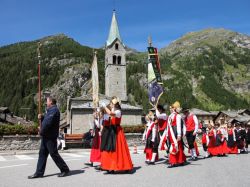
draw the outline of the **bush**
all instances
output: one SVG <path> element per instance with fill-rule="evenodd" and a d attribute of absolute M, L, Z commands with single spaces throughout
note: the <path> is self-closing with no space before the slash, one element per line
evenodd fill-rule
<path fill-rule="evenodd" d="M 121 126 L 123 127 L 124 133 L 143 133 L 145 128 L 144 125 L 140 125 L 132 126 L 124 125 L 126 126 Z"/>
<path fill-rule="evenodd" d="M 18 134 L 21 135 L 19 134 L 25 135 L 23 134 L 28 135 L 37 135 L 38 133 L 38 125 L 36 124 L 34 125 L 29 126 L 19 125 L 0 125 L 0 135 L 14 135 Z"/>

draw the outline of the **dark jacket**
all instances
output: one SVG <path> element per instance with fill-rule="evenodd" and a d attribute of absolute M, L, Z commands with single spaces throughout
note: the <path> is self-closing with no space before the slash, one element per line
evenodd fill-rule
<path fill-rule="evenodd" d="M 42 117 L 42 126 L 40 131 L 40 135 L 44 138 L 49 139 L 57 139 L 57 138 L 59 134 L 59 129 L 60 117 L 60 113 L 56 105 L 55 105 L 47 109 L 47 113 L 45 115 L 43 119 Z"/>

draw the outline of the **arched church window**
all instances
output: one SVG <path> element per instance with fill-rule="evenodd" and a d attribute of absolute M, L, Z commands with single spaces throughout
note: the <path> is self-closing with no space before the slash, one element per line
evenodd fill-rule
<path fill-rule="evenodd" d="M 115 45 L 115 49 L 118 50 L 119 50 L 119 44 L 117 42 Z"/>
<path fill-rule="evenodd" d="M 113 64 L 116 64 L 116 57 L 117 56 L 113 55 Z"/>
<path fill-rule="evenodd" d="M 120 57 L 119 55 L 117 60 L 119 65 L 121 64 L 121 55 Z"/>

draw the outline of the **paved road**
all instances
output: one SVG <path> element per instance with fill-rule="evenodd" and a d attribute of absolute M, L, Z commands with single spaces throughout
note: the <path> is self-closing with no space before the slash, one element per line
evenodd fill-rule
<path fill-rule="evenodd" d="M 138 154 L 131 154 L 135 168 L 133 172 L 129 174 L 123 174 L 105 175 L 103 171 L 98 171 L 93 168 L 85 166 L 84 163 L 88 161 L 89 157 L 89 150 L 78 150 L 61 154 L 71 169 L 71 176 L 63 178 L 58 178 L 59 171 L 50 157 L 48 160 L 45 176 L 46 177 L 32 180 L 27 179 L 27 176 L 33 174 L 35 170 L 38 154 L 0 155 L 0 186 L 16 187 L 29 186 L 35 187 L 52 186 L 54 187 L 59 186 L 66 186 L 70 187 L 79 186 L 89 186 L 93 187 L 98 186 L 104 187 L 119 186 L 133 187 L 150 186 L 204 186 L 250 186 L 250 154 L 238 155 L 230 155 L 226 157 L 215 157 L 207 159 L 201 159 L 179 168 L 167 168 L 166 162 L 164 159 L 164 152 L 161 153 L 161 160 L 156 165 L 148 166 L 144 163 L 145 157 L 141 149 Z"/>

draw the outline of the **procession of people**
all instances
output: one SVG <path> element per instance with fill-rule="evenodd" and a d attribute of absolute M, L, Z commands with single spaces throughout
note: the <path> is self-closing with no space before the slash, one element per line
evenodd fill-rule
<path fill-rule="evenodd" d="M 223 157 L 229 154 L 235 154 L 248 153 L 248 144 L 250 144 L 250 127 L 237 123 L 219 124 L 219 123 L 203 125 L 198 125 L 200 124 L 196 115 L 191 112 L 188 108 L 181 108 L 181 104 L 177 101 L 169 107 L 169 116 L 163 106 L 159 104 L 150 110 L 145 117 L 146 124 L 142 139 L 145 144 L 144 152 L 146 157 L 145 163 L 148 165 L 153 165 L 160 159 L 159 151 L 166 151 L 165 155 L 168 168 L 183 166 L 198 159 L 199 152 L 196 140 L 199 135 L 201 136 L 201 143 L 203 148 L 204 154 L 202 158 L 208 158 L 214 156 Z M 94 167 L 98 170 L 106 171 L 106 174 L 112 174 L 121 172 L 126 173 L 133 171 L 133 165 L 128 145 L 121 125 L 122 115 L 121 103 L 118 97 L 113 96 L 108 105 L 101 103 L 100 107 L 94 109 L 93 118 L 93 125 L 91 130 L 93 138 L 89 161 L 85 164 L 93 167 L 95 163 L 98 164 Z M 43 177 L 46 165 L 48 154 L 50 154 L 56 164 L 61 171 L 60 178 L 70 174 L 69 168 L 58 153 L 57 146 L 57 139 L 58 135 L 60 114 L 56 105 L 56 100 L 50 96 L 47 100 L 47 112 L 43 118 L 42 114 L 38 116 L 42 121 L 40 132 L 42 139 L 37 166 L 36 172 L 27 178 L 31 179 Z M 190 159 L 187 159 L 186 147 L 190 155 Z"/>

